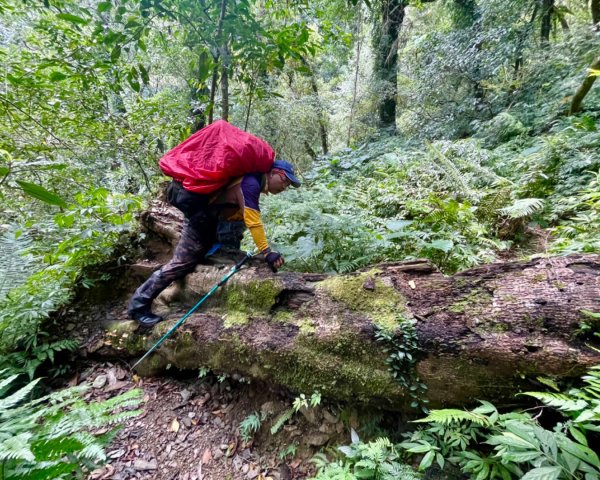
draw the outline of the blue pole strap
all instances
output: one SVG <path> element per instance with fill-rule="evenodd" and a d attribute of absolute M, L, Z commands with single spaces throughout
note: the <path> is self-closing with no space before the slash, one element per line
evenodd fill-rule
<path fill-rule="evenodd" d="M 234 265 L 226 275 L 222 278 L 220 282 L 213 286 L 211 290 L 206 294 L 177 322 L 132 366 L 132 371 L 138 365 L 162 344 L 175 330 L 185 322 L 187 318 L 199 308 L 204 302 L 208 298 L 221 286 L 225 284 L 229 279 L 232 276 L 240 270 L 243 265 L 248 259 L 252 258 L 252 254 L 246 251 L 246 255 L 238 263 Z"/>

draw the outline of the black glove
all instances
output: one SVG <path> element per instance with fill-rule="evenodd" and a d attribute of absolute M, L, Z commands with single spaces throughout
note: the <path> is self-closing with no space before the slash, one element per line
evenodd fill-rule
<path fill-rule="evenodd" d="M 273 251 L 271 251 L 265 255 L 265 260 L 269 265 L 274 273 L 277 272 L 277 268 L 274 264 L 279 261 L 277 260 L 283 259 L 282 255 L 280 253 Z"/>

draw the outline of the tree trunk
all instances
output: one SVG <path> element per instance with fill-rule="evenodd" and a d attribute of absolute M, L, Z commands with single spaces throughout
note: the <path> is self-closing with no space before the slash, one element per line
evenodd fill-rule
<path fill-rule="evenodd" d="M 590 0 L 590 7 L 592 19 L 592 23 L 596 28 L 597 30 L 600 26 L 600 0 Z"/>
<path fill-rule="evenodd" d="M 554 12 L 554 6 L 555 0 L 541 0 L 542 4 L 542 12 L 541 23 L 540 38 L 542 46 L 547 46 L 549 43 L 550 36 L 552 24 L 552 16 Z"/>
<path fill-rule="evenodd" d="M 363 40 L 362 35 L 362 4 L 359 4 L 358 9 L 359 7 L 357 22 L 356 49 L 356 65 L 353 84 L 353 93 L 348 124 L 348 128 L 346 146 L 350 148 L 352 136 L 352 130 L 354 118 L 354 114 L 357 100 L 358 84 L 360 68 L 361 54 L 362 44 Z"/>
<path fill-rule="evenodd" d="M 213 71 L 211 82 L 211 87 L 209 104 L 208 109 L 208 124 L 212 124 L 214 117 L 214 111 L 215 99 L 220 68 L 219 61 L 221 54 L 224 49 L 222 42 L 223 28 L 227 4 L 227 0 L 222 0 L 221 5 L 221 9 L 217 27 L 215 47 L 212 53 L 215 65 Z M 224 83 L 228 83 L 226 79 Z M 223 73 L 224 68 L 223 66 L 222 71 Z"/>
<path fill-rule="evenodd" d="M 531 17 L 528 23 L 521 31 L 518 36 L 518 40 L 516 50 L 516 54 L 514 66 L 514 78 L 516 79 L 518 75 L 524 60 L 523 58 L 523 54 L 525 43 L 531 32 L 538 13 L 539 7 L 539 2 L 536 0 L 533 9 Z"/>
<path fill-rule="evenodd" d="M 395 126 L 396 116 L 397 94 L 398 37 L 405 15 L 405 5 L 404 0 L 382 0 L 381 23 L 374 31 L 374 46 L 375 52 L 374 73 L 376 78 L 380 81 L 383 91 L 379 101 L 378 110 L 380 124 L 384 127 Z"/>
<path fill-rule="evenodd" d="M 582 84 L 577 91 L 574 96 L 572 100 L 568 114 L 571 115 L 575 114 L 581 111 L 582 109 L 583 100 L 591 89 L 597 78 L 597 76 L 587 75 Z M 595 60 L 595 62 L 591 65 L 590 69 L 595 70 L 600 70 L 600 57 Z"/>
<path fill-rule="evenodd" d="M 274 275 L 262 260 L 254 259 L 213 295 L 182 327 L 139 367 L 139 374 L 156 374 L 171 366 L 182 369 L 210 368 L 218 372 L 233 373 L 287 387 L 296 392 L 308 393 L 318 390 L 329 398 L 373 403 L 390 408 L 405 409 L 411 399 L 408 391 L 389 374 L 383 344 L 375 339 L 376 324 L 395 332 L 400 345 L 395 349 L 417 355 L 416 370 L 404 366 L 403 376 L 426 383 L 430 403 L 433 407 L 468 405 L 481 398 L 499 403 L 515 401 L 513 395 L 522 388 L 537 388 L 536 376 L 577 377 L 591 366 L 600 363 L 598 337 L 580 338 L 581 325 L 586 322 L 597 330 L 597 322 L 583 311 L 600 312 L 600 255 L 578 255 L 563 257 L 486 265 L 451 276 L 443 275 L 425 261 L 382 264 L 357 273 L 336 276 L 282 272 Z M 140 356 L 226 273 L 223 257 L 214 259 L 212 265 L 200 265 L 181 285 L 168 288 L 155 303 L 155 311 L 169 317 L 148 335 L 137 332 L 133 321 L 108 321 L 112 313 L 98 311 L 97 302 L 81 300 L 82 307 L 91 309 L 82 315 L 92 323 L 77 330 L 88 338 L 82 341 L 87 352 L 120 359 Z M 162 252 L 166 258 L 176 239 L 178 213 L 158 202 L 143 218 L 155 249 L 159 235 L 168 241 Z M 420 351 L 411 350 L 402 338 L 414 331 Z M 108 325 L 105 333 L 93 336 L 102 320 Z M 114 310 L 116 318 L 122 314 L 123 303 L 117 303 Z M 138 265 L 134 271 L 152 271 L 148 265 Z M 108 286 L 114 305 L 115 282 Z"/>
<path fill-rule="evenodd" d="M 322 151 L 324 155 L 328 155 L 328 138 L 326 125 L 324 119 L 324 115 L 322 103 L 320 98 L 317 84 L 315 75 L 311 66 L 306 59 L 302 56 L 300 56 L 301 61 L 304 66 L 308 69 L 309 73 L 311 88 L 315 97 L 315 101 L 317 102 L 318 118 L 319 128 L 321 141 Z"/>
<path fill-rule="evenodd" d="M 221 76 L 221 80 L 222 100 L 221 104 L 222 108 L 222 119 L 228 122 L 229 114 L 229 81 L 228 62 L 226 61 L 224 55 L 224 59 Z"/>

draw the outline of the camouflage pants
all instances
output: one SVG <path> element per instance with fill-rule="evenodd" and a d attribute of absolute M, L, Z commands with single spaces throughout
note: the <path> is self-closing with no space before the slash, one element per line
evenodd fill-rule
<path fill-rule="evenodd" d="M 172 182 L 167 189 L 167 197 L 170 203 L 183 212 L 185 217 L 181 236 L 171 260 L 161 268 L 150 276 L 136 291 L 129 302 L 128 311 L 130 315 L 137 312 L 144 313 L 149 311 L 153 300 L 174 281 L 183 277 L 192 271 L 216 241 L 231 247 L 238 248 L 245 228 L 243 222 L 231 222 L 218 220 L 219 213 L 217 209 L 213 209 L 208 206 L 208 197 L 192 193 L 184 189 L 180 183 Z"/>
<path fill-rule="evenodd" d="M 174 281 L 183 277 L 188 273 L 192 271 L 215 241 L 216 237 L 217 219 L 207 214 L 203 222 L 193 222 L 185 218 L 180 239 L 177 245 L 172 259 L 160 269 L 152 274 L 135 292 L 129 303 L 128 309 L 129 313 L 148 311 L 154 299 L 167 287 Z"/>

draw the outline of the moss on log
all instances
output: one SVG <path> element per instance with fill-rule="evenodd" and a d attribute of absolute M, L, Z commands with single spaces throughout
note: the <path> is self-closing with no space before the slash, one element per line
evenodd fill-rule
<path fill-rule="evenodd" d="M 274 274 L 258 259 L 233 277 L 156 352 L 138 368 L 141 375 L 156 375 L 170 366 L 185 369 L 209 368 L 219 373 L 238 374 L 287 387 L 293 391 L 308 393 L 317 390 L 329 398 L 379 404 L 387 408 L 405 408 L 411 397 L 389 373 L 383 345 L 375 340 L 375 328 L 384 328 L 403 338 L 397 325 L 406 325 L 405 319 L 413 319 L 420 349 L 415 373 L 428 386 L 427 395 L 433 407 L 467 405 L 479 399 L 514 402 L 514 394 L 524 387 L 530 390 L 538 375 L 561 379 L 577 377 L 600 360 L 596 336 L 582 337 L 582 325 L 590 320 L 584 311 L 600 312 L 600 256 L 580 255 L 487 265 L 450 276 L 443 275 L 425 261 L 390 263 L 352 274 L 333 276 L 284 272 Z M 136 331 L 133 321 L 108 321 L 96 332 L 90 353 L 134 359 L 142 354 L 205 292 L 223 277 L 232 264 L 221 258 L 212 265 L 201 265 L 180 284 L 155 301 L 155 309 L 168 319 L 146 334 Z"/>

